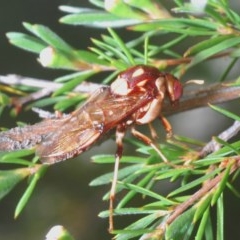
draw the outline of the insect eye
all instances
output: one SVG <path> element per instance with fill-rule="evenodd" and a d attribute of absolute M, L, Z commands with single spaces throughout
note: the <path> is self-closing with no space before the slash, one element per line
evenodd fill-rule
<path fill-rule="evenodd" d="M 183 92 L 183 88 L 181 83 L 177 80 L 175 80 L 173 86 L 173 91 L 174 99 L 177 100 L 182 96 Z"/>
<path fill-rule="evenodd" d="M 166 74 L 165 77 L 166 78 L 166 82 L 167 92 L 172 103 L 173 102 L 179 100 L 180 97 L 182 96 L 183 90 L 182 84 L 173 76 L 170 74 Z"/>

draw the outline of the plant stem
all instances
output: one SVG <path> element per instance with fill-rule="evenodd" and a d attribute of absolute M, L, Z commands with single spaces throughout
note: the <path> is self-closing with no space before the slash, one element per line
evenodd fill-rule
<path fill-rule="evenodd" d="M 164 115 L 171 115 L 176 113 L 185 111 L 200 107 L 206 106 L 210 103 L 215 104 L 221 103 L 233 100 L 239 98 L 240 92 L 240 86 L 232 86 L 228 84 L 223 84 L 219 83 L 205 86 L 192 91 L 185 91 L 181 101 L 177 104 L 179 105 L 173 106 L 169 103 L 164 103 L 163 110 Z M 39 92 L 34 93 L 17 100 L 23 104 L 41 98 L 50 94 L 55 90 L 63 86 L 61 83 L 57 83 L 41 79 L 36 79 L 27 77 L 23 77 L 18 75 L 13 75 L 1 76 L 0 74 L 0 83 L 11 85 L 11 86 L 16 84 L 40 88 Z M 89 82 L 83 82 L 73 91 L 87 93 L 91 94 L 93 92 L 98 88 L 103 86 L 102 84 L 98 84 Z"/>
<path fill-rule="evenodd" d="M 203 184 L 201 189 L 200 189 L 192 195 L 189 199 L 184 202 L 180 204 L 173 210 L 171 215 L 163 222 L 159 225 L 156 228 L 152 233 L 146 234 L 141 238 L 141 240 L 154 239 L 161 239 L 161 238 L 165 233 L 167 226 L 168 226 L 173 222 L 186 210 L 200 200 L 200 199 L 208 194 L 210 194 L 214 191 L 215 191 L 217 186 L 221 181 L 225 174 L 225 173 L 224 169 L 219 175 Z M 226 163 L 225 165 L 221 164 L 221 167 L 226 169 L 228 168 L 228 164 L 232 164 L 233 159 L 234 163 L 230 171 L 231 174 L 240 168 L 240 156 L 230 158 L 226 158 Z"/>
<path fill-rule="evenodd" d="M 164 115 L 171 115 L 175 113 L 181 112 L 189 110 L 196 108 L 207 106 L 209 104 L 217 104 L 233 100 L 239 98 L 240 92 L 240 86 L 233 86 L 225 84 L 211 84 L 213 85 L 208 85 L 196 90 L 192 91 L 186 91 L 178 105 L 174 106 L 172 106 L 168 103 L 166 103 L 163 107 L 163 111 Z"/>

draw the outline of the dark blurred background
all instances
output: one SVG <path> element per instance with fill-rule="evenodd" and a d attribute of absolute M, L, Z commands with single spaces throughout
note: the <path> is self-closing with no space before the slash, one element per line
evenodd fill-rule
<path fill-rule="evenodd" d="M 92 164 L 90 160 L 91 156 L 97 153 L 106 153 L 114 154 L 115 145 L 113 140 L 109 140 L 100 146 L 95 147 L 77 159 L 57 164 L 49 169 L 46 175 L 39 183 L 29 203 L 18 219 L 13 220 L 14 209 L 26 186 L 26 181 L 20 184 L 6 197 L 0 203 L 0 239 L 25 239 L 42 240 L 51 226 L 59 224 L 63 225 L 78 239 L 111 239 L 107 232 L 108 221 L 97 217 L 98 213 L 108 207 L 108 203 L 102 201 L 102 196 L 111 186 L 93 188 L 88 186 L 89 182 L 96 177 L 111 170 L 113 166 L 108 167 Z M 68 5 L 89 7 L 88 1 L 78 0 L 65 1 L 61 0 L 27 0 L 23 1 L 10 0 L 1 2 L 0 9 L 0 75 L 11 73 L 38 78 L 51 79 L 61 75 L 65 72 L 42 68 L 36 60 L 36 55 L 21 50 L 10 45 L 5 36 L 6 32 L 14 31 L 25 32 L 21 22 L 39 23 L 48 26 L 76 48 L 84 49 L 91 44 L 90 37 L 100 38 L 102 30 L 80 27 L 75 27 L 59 24 L 58 20 L 63 14 L 58 9 L 58 5 Z M 216 135 L 230 125 L 233 122 L 208 108 L 203 108 L 176 115 L 169 118 L 174 127 L 174 133 L 198 139 L 204 141 L 209 141 L 212 135 Z M 229 63 L 229 59 L 225 58 L 220 60 L 208 62 L 190 72 L 184 79 L 211 79 L 212 82 L 217 81 L 221 74 L 220 70 Z M 240 226 L 239 210 L 240 204 L 233 204 L 233 206 L 239 205 L 238 209 L 227 209 L 227 232 L 233 234 L 234 238 L 227 239 L 240 239 L 240 234 L 238 230 Z M 221 105 L 232 111 L 239 114 L 239 100 Z M 239 64 L 227 79 L 235 79 L 239 74 Z M 9 122 L 0 119 L 0 125 L 8 127 Z M 230 202 L 239 200 L 230 196 Z M 158 122 L 155 127 L 159 129 Z"/>

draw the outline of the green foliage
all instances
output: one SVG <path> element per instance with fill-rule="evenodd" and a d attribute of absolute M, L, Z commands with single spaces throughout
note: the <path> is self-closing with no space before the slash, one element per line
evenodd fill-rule
<path fill-rule="evenodd" d="M 63 83 L 62 87 L 58 89 L 49 97 L 28 103 L 28 107 L 36 106 L 40 107 L 51 106 L 55 109 L 63 111 L 76 107 L 86 98 L 86 94 L 77 94 L 73 91 L 77 85 L 100 72 L 107 71 L 116 71 L 101 81 L 108 84 L 121 70 L 137 64 L 148 64 L 156 66 L 162 69 L 170 70 L 178 76 L 182 76 L 191 68 L 195 67 L 211 58 L 217 58 L 223 55 L 232 58 L 232 63 L 223 70 L 222 80 L 226 80 L 228 74 L 239 57 L 240 31 L 240 16 L 229 6 L 228 1 L 221 1 L 209 0 L 201 15 L 194 7 L 179 0 L 174 1 L 176 5 L 173 12 L 169 12 L 157 1 L 114 1 L 110 7 L 101 0 L 90 0 L 95 7 L 91 9 L 63 6 L 59 8 L 69 14 L 60 19 L 61 23 L 108 29 L 108 33 L 103 34 L 101 39 L 92 39 L 92 46 L 87 50 L 74 48 L 46 26 L 24 23 L 24 27 L 30 34 L 12 32 L 7 34 L 9 41 L 14 45 L 38 55 L 40 63 L 45 67 L 52 68 L 67 69 L 75 72 L 54 81 Z M 150 147 L 144 146 L 136 140 L 126 140 L 131 144 L 138 147 L 142 157 L 130 156 L 123 156 L 118 176 L 117 193 L 127 192 L 118 203 L 114 211 L 115 216 L 137 215 L 139 219 L 122 230 L 113 230 L 116 239 L 131 239 L 135 238 L 148 239 L 194 239 L 224 239 L 224 193 L 226 188 L 230 189 L 235 195 L 240 195 L 231 183 L 238 177 L 240 142 L 227 143 L 220 139 L 215 139 L 222 145 L 221 149 L 205 156 L 201 156 L 197 150 L 200 143 L 196 140 L 177 136 L 172 141 L 159 146 L 170 163 L 166 165 Z M 19 202 L 14 215 L 18 216 L 27 203 L 39 179 L 44 176 L 47 166 L 36 163 L 36 159 L 31 155 L 33 151 L 24 150 L 19 152 L 1 154 L 0 163 L 8 166 L 13 163 L 11 170 L 0 170 L 0 194 L 1 198 L 10 192 L 16 184 L 25 178 L 30 177 L 29 185 Z M 10 94 L 19 95 L 23 93 L 35 92 L 35 89 L 22 90 L 21 86 L 13 86 L 9 89 L 0 86 L 0 116 L 2 111 L 11 101 Z M 171 183 L 177 183 L 181 185 L 163 196 L 153 187 L 158 184 L 162 184 L 163 180 Z M 108 173 L 93 180 L 89 185 L 96 186 L 112 183 L 113 173 Z M 135 39 L 125 42 L 115 28 L 121 28 L 135 32 Z M 115 160 L 113 156 L 101 155 L 93 157 L 93 161 L 100 164 L 113 164 Z M 239 116 L 216 106 L 210 106 L 215 110 L 224 115 L 239 122 Z M 160 46 L 155 40 L 164 35 L 170 36 L 171 40 Z M 132 199 L 141 197 L 145 200 L 140 206 L 132 207 Z M 217 213 L 216 224 L 212 222 L 211 212 L 214 207 Z M 102 211 L 100 217 L 108 217 L 109 211 Z M 174 50 L 177 45 L 183 46 L 181 52 Z M 109 192 L 102 199 L 109 200 Z"/>
<path fill-rule="evenodd" d="M 0 181 L 0 197 L 1 199 L 11 191 L 15 185 L 25 178 L 25 177 L 29 175 L 29 170 L 28 168 L 24 168 L 22 169 L 6 170 L 2 170 L 0 173 L 1 176 Z"/>

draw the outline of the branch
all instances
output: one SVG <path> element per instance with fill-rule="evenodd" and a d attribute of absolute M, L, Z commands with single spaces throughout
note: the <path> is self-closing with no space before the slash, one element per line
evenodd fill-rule
<path fill-rule="evenodd" d="M 164 115 L 171 115 L 176 113 L 185 111 L 200 107 L 206 106 L 210 103 L 212 104 L 216 104 L 225 102 L 239 98 L 240 94 L 240 86 L 230 86 L 230 84 L 211 84 L 198 89 L 192 91 L 186 90 L 180 102 L 177 106 L 172 106 L 166 102 L 163 107 L 163 111 Z M 41 90 L 30 95 L 22 98 L 18 99 L 18 103 L 24 104 L 30 101 L 39 99 L 50 94 L 57 89 L 63 86 L 63 84 L 49 81 L 41 79 L 36 79 L 27 77 L 23 77 L 18 75 L 11 75 L 1 76 L 0 74 L 0 83 L 11 85 L 22 85 L 40 88 Z M 104 85 L 88 82 L 84 82 L 73 90 L 77 92 L 87 93 L 91 94 L 93 92 L 98 88 Z"/>
<path fill-rule="evenodd" d="M 196 203 L 202 198 L 208 194 L 210 194 L 214 191 L 225 175 L 225 171 L 221 171 L 223 172 L 204 184 L 201 189 L 194 193 L 189 199 L 184 202 L 180 204 L 173 210 L 171 214 L 166 220 L 166 221 L 157 226 L 153 233 L 146 234 L 140 239 L 143 240 L 150 239 L 154 237 L 160 238 L 165 232 L 167 227 L 173 222 L 185 211 Z M 227 141 L 237 134 L 240 130 L 240 122 L 235 120 L 232 125 L 224 131 L 217 136 L 225 141 Z M 231 160 L 235 161 L 230 171 L 230 175 L 231 174 L 240 168 L 240 159 L 239 155 L 234 157 L 226 157 L 225 160 L 221 161 L 220 166 L 222 168 L 227 168 L 229 164 L 233 164 Z M 203 157 L 212 152 L 216 152 L 222 146 L 213 139 L 207 144 L 205 146 L 201 151 L 199 157 Z"/>
<path fill-rule="evenodd" d="M 64 85 L 63 84 L 55 82 L 53 82 L 49 80 L 32 78 L 13 74 L 11 74 L 4 76 L 5 75 L 0 75 L 0 83 L 2 83 L 8 85 L 21 85 L 25 86 L 34 87 L 41 89 L 48 89 L 50 93 L 62 87 Z M 97 84 L 89 82 L 83 82 L 77 87 L 75 89 L 76 92 L 91 93 L 95 91 L 98 88 L 102 86 L 101 84 Z"/>
<path fill-rule="evenodd" d="M 160 59 L 162 60 L 157 59 L 153 60 L 154 66 L 159 67 L 166 66 L 170 67 L 171 66 L 177 66 L 181 64 L 185 64 L 190 63 L 193 59 L 193 57 L 182 57 L 184 58 L 175 59 L 177 58 L 169 59 Z M 227 51 L 216 54 L 206 59 L 209 60 L 216 59 L 218 58 L 225 57 L 230 55 L 232 51 L 230 50 L 231 51 Z"/>
<path fill-rule="evenodd" d="M 140 239 L 142 240 L 153 239 L 161 239 L 165 232 L 167 227 L 168 226 L 176 220 L 183 212 L 196 203 L 202 198 L 208 194 L 210 194 L 214 191 L 225 175 L 225 171 L 222 171 L 219 175 L 203 184 L 201 189 L 200 189 L 192 195 L 189 199 L 184 202 L 180 204 L 173 210 L 171 215 L 162 223 L 158 226 L 156 228 L 154 232 L 143 235 L 144 236 Z M 232 161 L 233 159 L 234 163 L 230 171 L 230 174 L 234 173 L 235 171 L 239 169 L 240 165 L 240 156 L 230 158 L 230 157 L 225 158 L 228 164 L 224 165 L 225 169 L 229 166 L 227 165 L 233 163 Z"/>
<path fill-rule="evenodd" d="M 226 84 L 220 84 L 214 84 L 208 85 L 193 91 L 185 91 L 183 96 L 181 100 L 177 106 L 172 106 L 168 103 L 166 103 L 163 107 L 163 113 L 166 115 L 171 115 L 175 113 L 181 112 L 189 110 L 196 108 L 207 106 L 209 104 L 217 104 L 225 102 L 239 98 L 240 94 L 240 86 L 231 86 L 230 83 Z"/>
<path fill-rule="evenodd" d="M 0 76 L 0 83 L 1 83 L 13 86 L 14 85 L 20 85 L 38 88 L 40 89 L 39 91 L 35 92 L 23 97 L 13 98 L 11 103 L 19 109 L 21 109 L 22 105 L 32 101 L 37 100 L 44 97 L 49 95 L 56 90 L 62 87 L 64 85 L 63 84 L 50 81 L 50 80 L 37 79 L 28 77 L 25 77 L 13 74 L 10 74 L 5 76 L 1 75 Z M 75 88 L 74 91 L 84 93 L 88 93 L 90 94 L 103 85 L 89 82 L 83 82 Z"/>
<path fill-rule="evenodd" d="M 228 128 L 224 131 L 218 135 L 218 138 L 223 139 L 221 140 L 227 141 L 229 140 L 236 135 L 237 135 L 240 130 L 240 122 L 238 121 L 234 121 L 234 123 Z M 200 153 L 200 157 L 203 157 L 212 152 L 214 152 L 220 149 L 221 148 L 221 144 L 219 143 L 214 139 L 207 143 L 201 151 Z"/>

